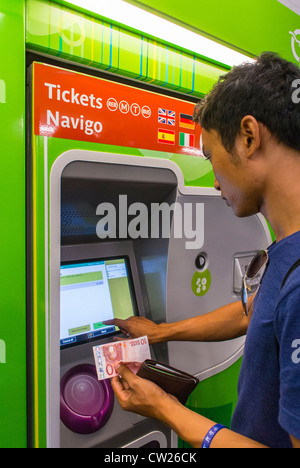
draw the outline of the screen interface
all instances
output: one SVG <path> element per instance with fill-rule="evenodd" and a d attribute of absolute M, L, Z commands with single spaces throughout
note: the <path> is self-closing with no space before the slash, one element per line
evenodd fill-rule
<path fill-rule="evenodd" d="M 135 314 L 136 309 L 129 266 L 127 258 L 118 258 L 69 263 L 62 264 L 60 272 L 60 342 L 61 348 L 73 346 L 113 334 L 118 330 L 114 325 L 104 325 L 104 321 L 115 318 L 125 319 Z"/>

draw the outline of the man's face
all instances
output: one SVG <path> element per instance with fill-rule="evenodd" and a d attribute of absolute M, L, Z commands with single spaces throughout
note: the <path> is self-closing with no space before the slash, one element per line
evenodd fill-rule
<path fill-rule="evenodd" d="M 249 161 L 244 157 L 243 148 L 237 136 L 234 155 L 228 152 L 223 145 L 219 134 L 214 130 L 207 131 L 203 129 L 202 132 L 203 154 L 210 160 L 215 177 L 214 187 L 221 192 L 221 196 L 232 209 L 237 216 L 242 217 L 253 215 L 259 211 L 259 192 L 254 183 L 252 167 L 250 169 Z"/>

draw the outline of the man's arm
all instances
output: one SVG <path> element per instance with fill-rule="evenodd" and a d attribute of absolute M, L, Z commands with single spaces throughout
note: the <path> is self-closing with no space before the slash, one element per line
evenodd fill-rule
<path fill-rule="evenodd" d="M 291 435 L 289 435 L 293 446 L 293 448 L 300 448 L 300 440 L 296 438 Z"/>
<path fill-rule="evenodd" d="M 249 319 L 245 315 L 240 301 L 238 301 L 221 307 L 209 313 L 200 316 L 169 324 L 162 324 L 165 330 L 166 341 L 226 341 L 246 334 L 249 323 Z"/>
<path fill-rule="evenodd" d="M 196 448 L 200 448 L 207 433 L 216 423 L 192 411 L 180 404 L 170 398 L 164 407 L 161 403 L 158 407 L 158 411 L 160 411 L 158 419 L 173 430 L 183 440 L 187 442 L 192 446 Z M 267 448 L 267 447 L 253 440 L 243 436 L 226 428 L 224 428 L 215 435 L 210 445 L 211 448 Z"/>
<path fill-rule="evenodd" d="M 141 378 L 132 373 L 128 367 L 124 364 L 119 364 L 117 371 L 121 377 L 113 377 L 111 384 L 122 409 L 140 414 L 147 417 L 158 419 L 177 433 L 179 437 L 187 442 L 195 448 L 200 448 L 207 433 L 215 423 L 200 415 L 195 413 L 179 403 L 177 399 L 167 394 L 159 387 L 152 382 Z M 211 448 L 264 448 L 266 447 L 255 441 L 240 435 L 228 429 L 223 429 L 216 434 L 211 443 Z"/>
<path fill-rule="evenodd" d="M 125 335 L 135 338 L 141 336 L 147 335 L 150 344 L 169 341 L 223 341 L 232 339 L 243 335 L 246 333 L 249 323 L 249 319 L 244 314 L 240 300 L 217 309 L 209 313 L 199 316 L 172 323 L 165 323 L 157 324 L 143 317 L 131 317 L 125 320 L 117 319 L 106 321 L 107 324 L 113 324 L 119 327 Z"/>

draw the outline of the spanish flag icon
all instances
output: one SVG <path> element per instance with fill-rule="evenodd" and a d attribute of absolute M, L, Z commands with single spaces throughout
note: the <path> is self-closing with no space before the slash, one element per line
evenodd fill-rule
<path fill-rule="evenodd" d="M 175 143 L 175 132 L 173 131 L 162 129 L 158 129 L 158 143 L 170 144 L 174 145 Z"/>

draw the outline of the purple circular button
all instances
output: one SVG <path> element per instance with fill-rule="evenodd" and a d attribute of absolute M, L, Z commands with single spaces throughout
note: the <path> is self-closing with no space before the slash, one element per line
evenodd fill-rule
<path fill-rule="evenodd" d="M 67 381 L 64 388 L 64 398 L 68 406 L 75 412 L 82 415 L 87 416 L 98 413 L 101 409 L 105 398 L 105 393 L 102 385 L 100 386 L 93 376 L 85 372 L 81 374 L 76 374 Z"/>
<path fill-rule="evenodd" d="M 71 430 L 77 433 L 86 434 L 95 432 L 105 425 L 112 413 L 114 402 L 114 395 L 109 380 L 98 381 L 95 366 L 90 364 L 83 364 L 71 368 L 61 379 L 60 397 L 61 417 L 62 422 Z"/>

